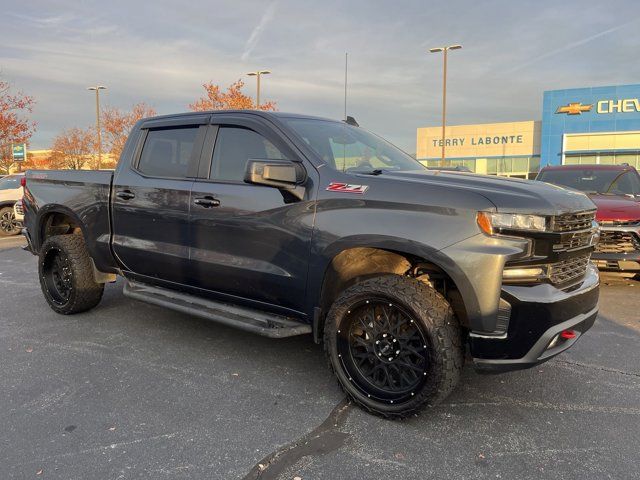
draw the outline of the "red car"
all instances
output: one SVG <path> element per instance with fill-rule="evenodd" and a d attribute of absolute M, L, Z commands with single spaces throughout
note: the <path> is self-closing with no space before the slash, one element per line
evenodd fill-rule
<path fill-rule="evenodd" d="M 580 165 L 549 166 L 544 167 L 535 179 L 546 182 L 582 191 L 588 194 L 597 207 L 596 219 L 600 225 L 600 240 L 592 257 L 600 269 L 640 272 L 640 175 L 634 167 L 627 165 L 593 165 L 584 164 Z"/>

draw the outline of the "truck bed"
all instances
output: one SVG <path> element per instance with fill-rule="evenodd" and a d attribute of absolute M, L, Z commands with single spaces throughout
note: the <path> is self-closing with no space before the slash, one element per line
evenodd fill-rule
<path fill-rule="evenodd" d="M 101 170 L 29 170 L 26 174 L 29 195 L 33 198 L 32 205 L 40 206 L 30 220 L 35 225 L 27 225 L 35 248 L 39 248 L 41 240 L 41 234 L 35 226 L 40 224 L 40 219 L 52 212 L 58 212 L 65 213 L 77 219 L 78 224 L 82 226 L 88 248 L 98 267 L 107 267 L 107 262 L 111 264 L 111 256 L 109 244 L 110 236 L 109 202 L 113 171 Z"/>

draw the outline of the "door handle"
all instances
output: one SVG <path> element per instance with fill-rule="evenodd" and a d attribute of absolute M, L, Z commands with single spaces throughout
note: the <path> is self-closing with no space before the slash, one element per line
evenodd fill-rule
<path fill-rule="evenodd" d="M 123 190 L 116 193 L 116 197 L 117 197 L 124 200 L 129 200 L 135 198 L 135 194 L 129 190 Z"/>
<path fill-rule="evenodd" d="M 194 204 L 195 204 L 204 208 L 209 208 L 216 207 L 220 205 L 220 201 L 211 196 L 206 196 L 204 197 L 196 197 L 194 200 Z"/>

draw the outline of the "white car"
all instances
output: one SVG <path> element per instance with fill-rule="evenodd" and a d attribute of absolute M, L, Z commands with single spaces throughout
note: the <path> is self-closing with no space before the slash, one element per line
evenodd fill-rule
<path fill-rule="evenodd" d="M 22 225 L 24 221 L 24 211 L 23 206 L 22 199 L 19 199 L 14 205 L 14 211 L 15 221 Z"/>
<path fill-rule="evenodd" d="M 23 189 L 21 185 L 21 180 L 24 176 L 23 172 L 22 174 L 17 174 L 9 175 L 0 179 L 0 237 L 19 234 L 21 229 L 20 223 L 16 221 L 14 210 L 14 205 L 18 200 L 22 199 L 23 193 Z"/>

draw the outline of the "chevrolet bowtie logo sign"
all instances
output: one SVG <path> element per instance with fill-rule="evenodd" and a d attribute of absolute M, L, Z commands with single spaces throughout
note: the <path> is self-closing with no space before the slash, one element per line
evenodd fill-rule
<path fill-rule="evenodd" d="M 570 103 L 567 105 L 558 107 L 555 113 L 565 113 L 569 115 L 579 115 L 583 112 L 590 112 L 594 104 L 584 105 L 579 102 L 575 103 Z"/>

